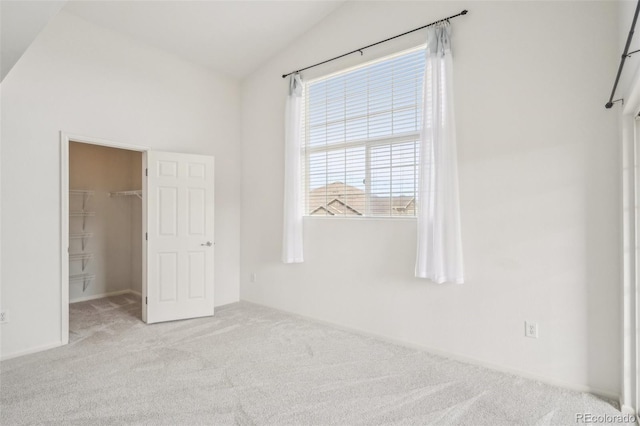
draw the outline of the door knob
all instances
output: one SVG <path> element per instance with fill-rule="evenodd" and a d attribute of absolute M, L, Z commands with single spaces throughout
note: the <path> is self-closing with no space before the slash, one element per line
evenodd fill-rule
<path fill-rule="evenodd" d="M 208 242 L 201 244 L 201 246 L 205 246 L 210 247 L 214 244 L 210 241 L 206 241 Z"/>

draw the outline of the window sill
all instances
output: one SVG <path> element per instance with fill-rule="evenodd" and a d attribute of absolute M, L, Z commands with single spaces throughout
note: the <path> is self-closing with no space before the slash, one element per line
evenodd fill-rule
<path fill-rule="evenodd" d="M 388 216 L 390 217 L 381 216 L 375 217 L 377 216 L 314 216 L 304 215 L 302 220 L 338 220 L 361 221 L 413 221 L 417 220 L 417 216 Z"/>

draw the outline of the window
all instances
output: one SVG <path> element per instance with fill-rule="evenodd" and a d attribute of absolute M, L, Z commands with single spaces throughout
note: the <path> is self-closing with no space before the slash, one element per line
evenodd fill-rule
<path fill-rule="evenodd" d="M 366 64 L 346 71 L 308 82 L 304 87 L 303 128 L 303 155 L 304 213 L 311 216 L 369 216 L 382 217 L 415 216 L 419 157 L 419 141 L 422 117 L 422 91 L 425 62 L 424 48 L 422 47 Z"/>

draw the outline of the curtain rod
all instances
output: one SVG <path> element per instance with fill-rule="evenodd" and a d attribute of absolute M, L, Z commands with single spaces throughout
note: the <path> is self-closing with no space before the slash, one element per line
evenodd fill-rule
<path fill-rule="evenodd" d="M 333 61 L 341 58 L 358 52 L 363 56 L 363 50 L 386 42 L 397 38 L 445 21 L 467 14 L 469 10 L 464 10 L 457 14 L 441 19 L 420 27 L 403 33 L 386 39 L 354 50 L 349 52 L 324 61 L 282 75 L 282 78 L 285 78 L 290 75 L 296 73 Z M 637 11 L 636 14 L 637 17 Z"/>
<path fill-rule="evenodd" d="M 640 9 L 640 0 L 638 0 L 634 16 L 630 30 L 627 39 L 623 54 L 622 55 L 617 74 L 613 87 L 609 100 L 605 105 L 605 108 L 610 109 L 614 103 L 622 100 L 623 99 L 613 100 L 621 74 L 623 68 L 627 57 L 631 56 L 633 54 L 638 52 L 638 50 L 630 53 L 628 52 L 633 36 L 634 32 Z"/>

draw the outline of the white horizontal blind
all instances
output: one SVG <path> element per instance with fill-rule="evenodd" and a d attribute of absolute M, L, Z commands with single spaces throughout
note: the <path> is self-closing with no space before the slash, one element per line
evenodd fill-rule
<path fill-rule="evenodd" d="M 421 126 L 423 82 L 425 63 L 424 47 L 389 57 L 349 70 L 307 83 L 304 91 L 303 134 L 303 181 L 305 185 L 305 214 L 315 216 L 415 216 L 415 200 L 417 188 L 417 165 L 419 161 L 419 135 Z"/>

